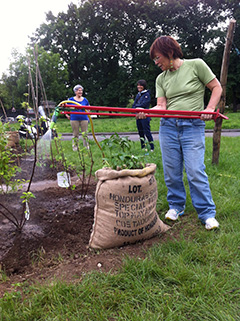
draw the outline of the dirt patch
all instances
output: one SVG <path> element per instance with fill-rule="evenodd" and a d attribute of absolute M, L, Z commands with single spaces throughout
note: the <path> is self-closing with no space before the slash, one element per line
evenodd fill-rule
<path fill-rule="evenodd" d="M 132 245 L 111 249 L 98 251 L 89 249 L 88 244 L 94 218 L 95 194 L 96 181 L 92 179 L 85 199 L 81 199 L 81 184 L 75 176 L 76 189 L 72 190 L 58 187 L 57 182 L 57 171 L 49 166 L 36 168 L 31 192 L 35 194 L 36 198 L 30 201 L 30 217 L 23 229 L 22 233 L 17 233 L 12 223 L 0 215 L 0 263 L 8 278 L 0 283 L 0 297 L 6 291 L 11 291 L 14 283 L 23 282 L 42 282 L 56 278 L 63 279 L 69 281 L 79 280 L 83 274 L 93 270 L 110 271 L 114 272 L 119 269 L 125 256 L 133 256 L 141 259 L 145 257 L 147 249 L 156 243 L 163 243 L 179 236 L 183 225 L 186 230 L 187 219 L 184 217 L 177 229 L 172 229 L 162 236 Z M 20 193 L 0 195 L 0 202 L 6 206 L 17 215 L 21 209 Z M 29 169 L 31 165 L 27 159 L 21 162 L 22 169 L 21 178 L 29 179 Z"/>

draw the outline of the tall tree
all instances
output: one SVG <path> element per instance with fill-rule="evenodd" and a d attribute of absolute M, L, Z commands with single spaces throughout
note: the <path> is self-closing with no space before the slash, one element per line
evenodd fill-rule
<path fill-rule="evenodd" d="M 29 85 L 29 66 L 32 77 L 34 88 L 38 87 L 39 97 L 39 104 L 41 99 L 44 99 L 43 90 L 42 86 L 43 86 L 47 95 L 47 100 L 52 100 L 57 102 L 62 100 L 62 97 L 67 97 L 68 93 L 68 73 L 66 64 L 63 61 L 58 53 L 47 53 L 44 49 L 40 48 L 38 49 L 37 58 L 32 49 L 28 49 L 25 56 L 16 52 L 13 53 L 13 58 L 14 62 L 10 64 L 9 70 L 9 74 L 4 74 L 2 77 L 2 81 L 8 93 L 8 97 L 10 97 L 14 100 L 15 108 L 19 108 L 24 99 L 23 94 L 28 93 L 32 99 L 33 99 Z M 42 85 L 39 80 L 37 85 L 35 81 L 37 75 L 37 79 L 42 79 Z M 40 74 L 38 71 L 39 68 Z"/>
<path fill-rule="evenodd" d="M 24 55 L 20 54 L 15 50 L 12 53 L 12 60 L 13 62 L 9 65 L 8 74 L 4 73 L 1 80 L 5 87 L 8 94 L 8 101 L 7 108 L 9 108 L 14 105 L 15 108 L 20 107 L 21 101 L 23 98 L 23 93 L 27 93 L 28 91 L 28 86 L 27 88 L 28 83 L 26 80 L 23 85 L 22 81 L 20 80 L 25 74 L 27 78 L 28 73 L 26 57 Z"/>
<path fill-rule="evenodd" d="M 203 58 L 209 47 L 216 44 L 221 34 L 221 24 L 226 21 L 225 13 L 227 8 L 225 4 L 220 0 L 169 0 L 167 1 L 161 1 L 168 9 L 167 18 L 171 21 L 172 27 L 172 34 L 176 34 L 184 52 L 185 56 L 193 58 L 194 57 L 198 57 Z"/>
<path fill-rule="evenodd" d="M 227 18 L 222 14 L 227 7 L 225 3 L 219 0 L 136 0 L 83 0 L 78 8 L 74 3 L 69 5 L 67 13 L 60 12 L 56 18 L 50 11 L 47 15 L 47 22 L 40 26 L 32 40 L 39 43 L 47 50 L 58 52 L 68 67 L 70 78 L 70 87 L 79 82 L 86 88 L 90 102 L 95 104 L 116 106 L 126 104 L 135 87 L 136 81 L 140 78 L 144 78 L 148 81 L 150 89 L 154 92 L 154 82 L 158 71 L 149 58 L 149 47 L 155 38 L 163 34 L 170 34 L 177 37 L 183 48 L 186 57 L 203 57 L 209 45 L 219 38 L 218 23 Z"/>
<path fill-rule="evenodd" d="M 85 87 L 86 94 L 91 104 L 114 106 L 125 106 L 128 102 L 129 98 L 136 93 L 136 81 L 142 78 L 146 79 L 153 96 L 155 92 L 155 78 L 160 71 L 149 58 L 149 48 L 155 37 L 168 34 L 177 38 L 183 49 L 185 58 L 201 57 L 209 59 L 210 65 L 216 74 L 220 71 L 222 46 L 225 34 L 220 24 L 233 14 L 238 14 L 239 7 L 236 0 L 81 0 L 79 7 L 71 3 L 68 8 L 67 12 L 60 12 L 56 17 L 49 11 L 46 16 L 46 22 L 40 25 L 32 39 L 32 44 L 37 44 L 44 49 L 39 55 L 39 64 L 48 98 L 58 101 L 67 98 L 73 94 L 71 89 L 75 84 L 80 83 Z M 28 70 L 27 63 L 27 57 L 16 57 L 15 63 L 10 66 L 10 75 L 4 75 L 3 79 L 8 88 L 10 94 L 19 98 L 26 90 Z M 239 96 L 239 78 L 229 64 L 229 81 L 233 85 L 227 90 L 231 91 L 232 98 L 237 101 Z M 211 56 L 208 52 L 212 45 Z M 235 54 L 235 59 L 240 58 Z"/>

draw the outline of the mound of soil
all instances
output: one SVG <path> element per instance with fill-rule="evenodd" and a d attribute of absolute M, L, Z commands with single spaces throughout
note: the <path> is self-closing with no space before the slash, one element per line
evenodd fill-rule
<path fill-rule="evenodd" d="M 126 255 L 141 258 L 145 257 L 148 248 L 157 242 L 163 243 L 170 238 L 176 237 L 178 233 L 172 229 L 160 237 L 156 237 L 150 240 L 119 248 L 97 251 L 87 248 L 94 219 L 95 194 L 96 180 L 92 179 L 85 199 L 80 197 L 82 185 L 77 177 L 72 177 L 77 189 L 73 190 L 59 187 L 57 183 L 57 171 L 48 165 L 43 167 L 36 167 L 31 190 L 36 197 L 30 201 L 30 218 L 25 225 L 21 233 L 17 232 L 13 224 L 0 214 L 0 266 L 9 278 L 0 282 L 0 297 L 6 291 L 12 291 L 12 285 L 21 282 L 44 282 L 53 278 L 57 278 L 71 281 L 78 280 L 85 273 L 93 270 L 110 271 L 116 271 L 122 265 L 122 260 Z M 4 205 L 17 216 L 21 213 L 21 207 L 20 192 L 0 196 L 0 204 Z M 32 165 L 32 159 L 21 160 L 22 172 L 18 175 L 22 178 L 29 179 L 29 169 Z"/>

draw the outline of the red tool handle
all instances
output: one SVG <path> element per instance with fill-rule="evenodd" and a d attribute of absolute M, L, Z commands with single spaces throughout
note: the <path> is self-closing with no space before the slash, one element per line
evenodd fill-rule
<path fill-rule="evenodd" d="M 82 112 L 74 112 L 62 111 L 61 114 L 78 114 L 91 115 L 108 116 L 112 116 L 129 117 L 134 117 L 137 115 L 133 114 L 113 113 L 100 113 Z M 201 116 L 197 116 L 183 115 L 185 116 L 177 115 L 162 115 L 152 114 L 148 114 L 147 117 L 164 118 L 184 118 L 199 119 L 200 117 Z"/>
<path fill-rule="evenodd" d="M 147 114 L 147 117 L 157 117 L 180 118 L 200 118 L 202 114 L 209 114 L 213 115 L 213 119 L 215 120 L 220 117 L 224 119 L 228 119 L 228 117 L 220 113 L 218 108 L 217 112 L 196 111 L 192 111 L 170 110 L 159 110 L 147 109 L 135 108 L 137 109 L 129 108 L 112 107 L 96 106 L 79 106 L 67 104 L 64 104 L 64 107 L 78 109 L 82 110 L 81 109 L 85 108 L 88 110 L 96 110 L 97 112 L 93 112 L 89 113 L 85 112 L 62 112 L 60 113 L 73 114 L 86 114 L 93 115 L 116 116 L 135 117 L 135 114 L 138 113 L 143 112 Z M 116 113 L 99 113 L 98 110 L 103 111 L 112 111 Z M 118 114 L 115 112 L 129 112 L 133 114 Z M 175 116 L 170 116 L 170 115 L 174 115 Z"/>

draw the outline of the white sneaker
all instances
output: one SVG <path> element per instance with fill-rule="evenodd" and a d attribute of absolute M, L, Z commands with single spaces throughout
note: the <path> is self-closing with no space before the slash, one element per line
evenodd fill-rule
<path fill-rule="evenodd" d="M 205 227 L 207 230 L 211 230 L 219 227 L 219 223 L 218 222 L 215 218 L 211 217 L 213 218 L 208 218 L 205 222 Z"/>
<path fill-rule="evenodd" d="M 172 220 L 174 221 L 178 219 L 178 217 L 184 214 L 184 210 L 181 211 L 176 209 L 172 209 L 168 210 L 168 211 L 165 216 L 166 219 Z"/>

